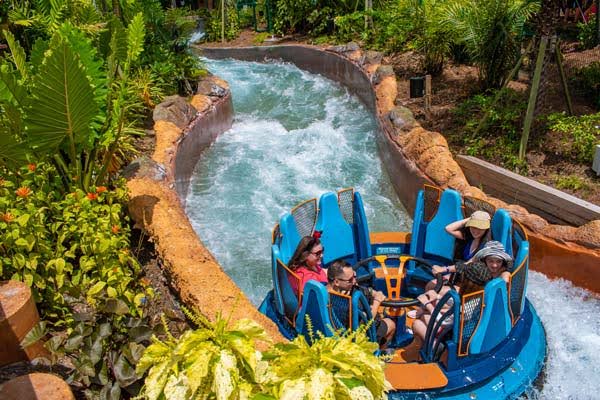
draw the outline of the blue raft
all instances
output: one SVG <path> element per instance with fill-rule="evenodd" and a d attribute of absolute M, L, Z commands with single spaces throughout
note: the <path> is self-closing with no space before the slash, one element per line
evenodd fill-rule
<path fill-rule="evenodd" d="M 271 251 L 273 286 L 259 309 L 277 324 L 282 334 L 290 339 L 300 334 L 307 335 L 305 316 L 309 316 L 314 329 L 329 337 L 338 329 L 355 329 L 372 318 L 368 302 L 359 290 L 350 296 L 327 292 L 325 286 L 315 281 L 308 281 L 299 297 L 293 291 L 289 281 L 299 278 L 286 265 L 302 237 L 319 230 L 324 249 L 324 267 L 341 258 L 355 266 L 359 281 L 385 293 L 388 298 L 384 303 L 386 316 L 396 319 L 397 331 L 389 346 L 396 352 L 384 371 L 394 390 L 387 395 L 391 399 L 511 399 L 519 397 L 534 384 L 543 367 L 546 354 L 546 336 L 540 320 L 525 295 L 529 262 L 529 245 L 525 231 L 507 212 L 479 199 L 461 196 L 454 190 L 425 186 L 417 196 L 412 232 L 369 232 L 361 195 L 352 189 L 346 189 L 303 202 L 281 217 L 273 232 Z M 492 238 L 501 242 L 514 261 L 509 284 L 498 278 L 489 282 L 482 291 L 461 297 L 452 289 L 439 302 L 434 311 L 423 343 L 415 341 L 405 311 L 418 303 L 415 299 L 433 277 L 424 266 L 453 264 L 455 239 L 445 232 L 445 225 L 461 219 L 475 210 L 484 210 L 493 215 L 491 225 Z M 375 332 L 372 326 L 368 333 L 375 341 Z M 442 324 L 446 319 L 452 319 L 452 324 Z"/>

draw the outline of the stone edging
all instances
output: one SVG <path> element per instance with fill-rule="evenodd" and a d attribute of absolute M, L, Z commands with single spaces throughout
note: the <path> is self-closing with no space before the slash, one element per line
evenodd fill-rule
<path fill-rule="evenodd" d="M 454 159 L 443 136 L 439 133 L 426 130 L 415 121 L 410 110 L 394 105 L 397 94 L 397 83 L 391 66 L 381 65 L 381 54 L 369 51 L 363 52 L 354 44 L 323 49 L 311 46 L 294 45 L 238 48 L 202 48 L 202 52 L 210 57 L 219 58 L 231 57 L 244 60 L 263 61 L 270 58 L 291 62 L 306 70 L 319 73 L 340 82 L 356 93 L 367 106 L 373 110 L 380 128 L 379 140 L 382 157 L 399 197 L 409 212 L 413 210 L 418 189 L 425 183 L 457 189 L 462 195 L 477 197 L 508 210 L 512 216 L 525 226 L 530 237 L 532 267 L 553 277 L 564 277 L 578 285 L 600 293 L 600 281 L 597 277 L 600 270 L 600 220 L 592 221 L 580 227 L 552 225 L 542 218 L 517 205 L 509 204 L 487 195 L 476 187 L 469 185 L 462 170 Z"/>
<path fill-rule="evenodd" d="M 259 312 L 238 287 L 224 272 L 213 256 L 201 242 L 191 225 L 183 207 L 191 174 L 202 150 L 220 134 L 232 127 L 233 109 L 228 84 L 212 75 L 201 82 L 198 95 L 194 96 L 188 104 L 185 99 L 175 96 L 169 97 L 154 110 L 156 146 L 152 159 L 138 159 L 124 170 L 130 197 L 129 212 L 138 227 L 142 228 L 154 243 L 171 286 L 179 293 L 180 300 L 190 308 L 197 308 L 213 320 L 220 313 L 234 321 L 244 318 L 250 318 L 260 323 L 275 342 L 284 340 L 273 322 Z"/>

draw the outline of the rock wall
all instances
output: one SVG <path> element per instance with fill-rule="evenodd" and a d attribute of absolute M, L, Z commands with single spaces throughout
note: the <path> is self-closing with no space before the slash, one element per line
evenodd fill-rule
<path fill-rule="evenodd" d="M 506 208 L 528 231 L 531 244 L 530 267 L 553 277 L 562 277 L 600 294 L 600 221 L 593 221 L 579 227 L 574 227 L 550 224 L 542 218 L 528 212 L 523 207 L 509 204 L 489 196 L 476 187 L 470 186 L 463 172 L 453 157 L 443 136 L 439 133 L 426 130 L 417 123 L 408 109 L 395 106 L 394 102 L 397 96 L 397 82 L 390 66 L 381 65 L 382 56 L 377 53 L 362 51 L 354 44 L 323 49 L 309 46 L 279 46 L 244 48 L 205 48 L 198 51 L 211 58 L 231 57 L 244 60 L 261 61 L 272 59 L 280 59 L 293 63 L 306 70 L 324 75 L 345 85 L 353 92 L 374 112 L 380 127 L 379 145 L 382 157 L 398 195 L 409 212 L 414 210 L 417 192 L 425 182 L 444 188 L 452 187 L 464 195 L 476 197 L 486 200 L 498 207 Z"/>
<path fill-rule="evenodd" d="M 130 196 L 129 211 L 137 226 L 145 231 L 154 243 L 171 286 L 179 293 L 180 300 L 190 308 L 198 308 L 213 321 L 220 311 L 225 318 L 231 314 L 232 320 L 251 318 L 260 323 L 274 341 L 284 341 L 275 324 L 259 312 L 239 288 L 223 271 L 213 256 L 201 242 L 191 225 L 184 210 L 184 203 L 193 169 L 203 149 L 213 141 L 218 135 L 231 127 L 233 115 L 231 96 L 227 83 L 213 76 L 206 79 L 200 84 L 199 93 L 188 102 L 179 96 L 170 96 L 154 110 L 156 146 L 152 159 L 144 158 L 136 160 L 125 169 L 123 174 L 128 180 L 127 184 Z"/>

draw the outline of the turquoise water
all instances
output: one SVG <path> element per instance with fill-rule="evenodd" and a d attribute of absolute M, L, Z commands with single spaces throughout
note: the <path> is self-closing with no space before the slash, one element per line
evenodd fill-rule
<path fill-rule="evenodd" d="M 365 201 L 368 221 L 371 231 L 405 231 L 410 229 L 411 221 L 399 201 L 379 160 L 375 143 L 376 126 L 372 116 L 357 99 L 340 86 L 320 76 L 307 73 L 289 64 L 274 63 L 264 64 L 227 60 L 205 60 L 209 69 L 230 83 L 234 101 L 235 117 L 232 129 L 224 134 L 205 152 L 196 169 L 187 201 L 187 212 L 197 233 L 225 270 L 257 306 L 271 286 L 270 247 L 271 230 L 280 215 L 301 201 L 318 196 L 324 192 L 352 186 L 360 191 Z M 548 358 L 542 391 L 533 390 L 528 398 L 543 399 L 600 399 L 600 300 L 588 292 L 561 280 L 552 281 L 542 274 L 530 270 L 528 294 L 545 326 L 548 342 Z"/>
<path fill-rule="evenodd" d="M 290 64 L 273 63 L 269 64 L 206 60 L 209 68 L 231 84 L 235 115 L 232 129 L 221 135 L 202 157 L 196 168 L 187 200 L 187 212 L 197 233 L 226 271 L 257 306 L 271 286 L 270 259 L 271 230 L 281 215 L 298 203 L 326 192 L 352 187 L 362 193 L 370 228 L 374 230 L 408 230 L 411 222 L 395 193 L 378 157 L 375 140 L 376 124 L 371 114 L 357 99 L 337 84 L 320 76 L 307 73 Z"/>

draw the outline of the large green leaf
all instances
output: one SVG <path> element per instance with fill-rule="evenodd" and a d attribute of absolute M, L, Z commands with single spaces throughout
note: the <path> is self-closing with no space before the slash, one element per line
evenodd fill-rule
<path fill-rule="evenodd" d="M 59 36 L 55 35 L 38 74 L 34 78 L 34 84 L 36 101 L 27 116 L 26 123 L 31 146 L 40 152 L 52 153 L 67 139 L 72 150 L 77 144 L 86 143 L 91 132 L 90 125 L 98 110 L 94 97 L 93 89 L 86 76 L 86 71 L 79 61 L 79 57 L 74 53 L 66 41 Z M 75 153 L 70 157 L 77 157 Z"/>

